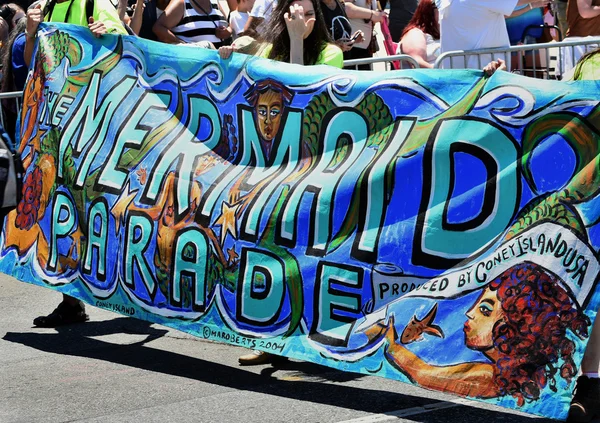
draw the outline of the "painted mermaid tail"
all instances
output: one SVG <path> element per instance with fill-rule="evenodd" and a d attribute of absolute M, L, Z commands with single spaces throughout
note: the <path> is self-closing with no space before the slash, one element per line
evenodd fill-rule
<path fill-rule="evenodd" d="M 567 184 L 561 189 L 546 195 L 542 195 L 534 199 L 525 206 L 505 236 L 505 241 L 513 238 L 532 225 L 546 221 L 556 223 L 571 228 L 578 233 L 585 236 L 586 232 L 581 218 L 574 205 L 591 199 L 597 196 L 600 189 L 600 132 L 597 124 L 600 124 L 600 111 L 598 106 L 587 119 L 565 112 L 549 114 L 531 123 L 526 129 L 523 135 L 523 155 L 521 161 L 524 178 L 534 193 L 538 193 L 538 188 L 532 174 L 531 167 L 531 159 L 534 149 L 550 136 L 558 134 L 564 139 L 573 150 L 576 160 L 576 165 L 572 176 Z"/>

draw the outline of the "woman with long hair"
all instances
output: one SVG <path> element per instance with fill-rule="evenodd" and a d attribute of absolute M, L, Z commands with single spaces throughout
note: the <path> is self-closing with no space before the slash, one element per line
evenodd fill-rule
<path fill-rule="evenodd" d="M 286 0 L 278 2 L 263 38 L 266 43 L 265 48 L 259 55 L 275 60 L 304 65 L 327 64 L 339 67 L 343 64 L 343 58 L 341 50 L 331 42 L 331 38 L 325 24 L 319 0 Z"/>
<path fill-rule="evenodd" d="M 539 399 L 541 391 L 547 386 L 554 391 L 558 377 L 569 383 L 578 373 L 573 357 L 576 344 L 567 336 L 568 332 L 582 339 L 588 337 L 589 318 L 576 306 L 570 296 L 560 285 L 557 277 L 536 264 L 525 261 L 505 271 L 489 283 L 466 314 L 467 320 L 463 328 L 466 347 L 480 352 L 487 358 L 487 362 L 470 362 L 442 366 L 428 363 L 402 345 L 398 339 L 392 317 L 388 325 L 378 323 L 365 332 L 371 338 L 385 335 L 388 343 L 385 350 L 385 356 L 389 363 L 413 381 L 424 387 L 476 398 L 491 398 L 503 396 L 513 396 L 521 407 L 526 401 Z"/>
<path fill-rule="evenodd" d="M 438 19 L 439 17 L 438 11 L 433 0 L 421 0 L 412 18 L 402 33 L 397 53 L 409 55 L 415 59 L 421 68 L 433 68 L 434 63 L 440 53 L 440 32 Z"/>
<path fill-rule="evenodd" d="M 233 51 L 250 54 L 283 62 L 304 65 L 312 65 L 325 64 L 341 68 L 343 64 L 343 57 L 342 50 L 332 42 L 330 35 L 324 21 L 319 0 L 283 0 L 277 4 L 267 28 L 260 40 L 253 40 L 248 37 L 240 37 L 232 46 L 220 47 L 219 52 L 221 58 L 227 59 Z"/>

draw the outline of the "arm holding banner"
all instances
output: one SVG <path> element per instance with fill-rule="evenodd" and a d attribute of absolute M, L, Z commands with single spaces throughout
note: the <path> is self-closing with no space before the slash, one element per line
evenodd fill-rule
<path fill-rule="evenodd" d="M 37 4 L 34 8 L 29 9 L 27 12 L 26 40 L 24 51 L 24 58 L 25 62 L 29 67 L 31 60 L 35 43 L 37 29 L 41 21 L 43 20 L 41 4 Z"/>
<path fill-rule="evenodd" d="M 487 64 L 483 69 L 483 70 L 486 74 L 486 75 L 490 76 L 499 70 L 506 71 L 507 67 L 505 61 L 501 59 L 497 59 L 499 60 L 494 60 Z"/>
<path fill-rule="evenodd" d="M 95 37 L 99 37 L 104 34 L 107 33 L 107 28 L 102 21 L 95 21 L 93 17 L 89 17 L 88 20 L 89 23 L 88 26 L 90 30 Z"/>

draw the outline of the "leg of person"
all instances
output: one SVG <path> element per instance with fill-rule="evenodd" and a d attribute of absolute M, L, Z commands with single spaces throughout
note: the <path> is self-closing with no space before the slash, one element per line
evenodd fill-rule
<path fill-rule="evenodd" d="M 241 356 L 240 356 L 238 360 L 240 365 L 259 365 L 279 362 L 286 361 L 287 357 L 280 356 L 266 352 L 261 351 L 257 350 L 253 350 L 251 353 Z"/>
<path fill-rule="evenodd" d="M 63 299 L 62 301 L 53 312 L 46 316 L 40 316 L 35 318 L 33 322 L 34 326 L 49 328 L 67 324 L 84 322 L 89 320 L 89 316 L 85 313 L 85 307 L 83 302 L 73 297 L 63 294 Z"/>
<path fill-rule="evenodd" d="M 590 422 L 596 417 L 600 417 L 600 379 L 599 375 L 600 369 L 600 324 L 597 319 L 594 325 L 581 366 L 582 374 L 578 379 L 575 394 L 571 404 L 568 421 L 573 423 Z"/>

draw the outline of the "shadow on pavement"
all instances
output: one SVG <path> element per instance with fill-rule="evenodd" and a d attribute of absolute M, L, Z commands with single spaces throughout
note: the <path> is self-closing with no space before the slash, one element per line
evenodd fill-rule
<path fill-rule="evenodd" d="M 359 378 L 365 375 L 344 372 L 307 362 L 288 361 L 262 370 L 260 375 L 234 365 L 230 366 L 143 345 L 166 334 L 168 330 L 152 327 L 151 323 L 127 317 L 121 317 L 109 321 L 89 322 L 84 324 L 59 327 L 52 333 L 27 333 L 7 332 L 3 339 L 49 353 L 68 355 L 106 361 L 143 370 L 172 375 L 239 390 L 245 390 L 292 399 L 340 407 L 370 413 L 382 413 L 440 403 L 434 399 L 386 391 L 367 389 L 338 384 Z M 534 420 L 540 423 L 553 421 L 532 417 L 523 417 L 512 414 L 477 408 L 466 405 L 460 405 L 440 411 L 403 417 L 415 421 L 428 423 L 454 421 L 467 421 L 470 415 L 479 421 L 524 423 Z M 123 333 L 148 335 L 144 340 L 126 345 L 119 345 L 92 338 L 98 336 Z M 280 371 L 292 372 L 290 380 L 275 379 L 273 373 Z M 309 376 L 311 380 L 297 380 L 293 375 Z"/>

